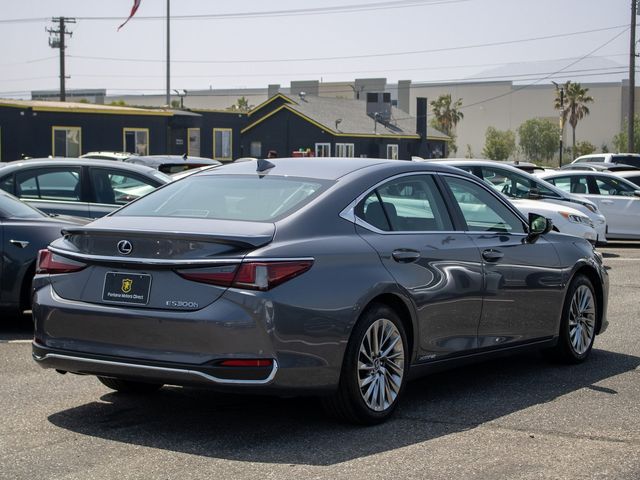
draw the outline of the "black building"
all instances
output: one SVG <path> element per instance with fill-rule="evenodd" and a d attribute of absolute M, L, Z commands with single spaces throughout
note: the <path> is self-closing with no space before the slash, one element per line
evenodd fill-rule
<path fill-rule="evenodd" d="M 427 111 L 426 99 L 417 98 L 419 115 L 416 119 L 392 106 L 389 93 L 368 93 L 366 102 L 354 100 L 306 95 L 302 92 L 295 100 L 278 93 L 248 113 L 248 123 L 241 131 L 242 155 L 262 158 L 273 149 L 280 156 L 290 156 L 308 152 L 314 156 L 341 156 L 410 159 L 413 155 L 428 158 L 445 155 L 447 136 L 435 130 L 427 131 L 426 115 Z"/>

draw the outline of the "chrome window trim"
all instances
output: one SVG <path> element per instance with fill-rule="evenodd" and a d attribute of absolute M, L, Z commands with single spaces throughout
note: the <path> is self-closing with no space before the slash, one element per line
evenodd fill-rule
<path fill-rule="evenodd" d="M 278 364 L 276 359 L 272 359 L 273 363 L 273 367 L 271 372 L 267 378 L 260 380 L 244 380 L 224 379 L 195 370 L 183 369 L 134 364 L 125 362 L 120 362 L 85 358 L 67 355 L 47 353 L 43 356 L 32 355 L 37 362 L 42 362 L 50 359 L 77 362 L 91 365 L 121 367 L 136 370 L 142 370 L 152 372 L 167 373 L 171 373 L 194 377 L 199 377 L 213 383 L 220 384 L 251 385 L 264 385 L 270 383 L 274 378 L 278 370 Z"/>
<path fill-rule="evenodd" d="M 474 176 L 472 178 L 452 172 L 427 172 L 415 171 L 395 175 L 387 178 L 377 183 L 360 195 L 341 211 L 339 215 L 342 218 L 377 234 L 388 235 L 427 234 L 478 233 L 488 233 L 472 230 L 454 230 L 442 231 L 438 230 L 418 231 L 383 231 L 369 224 L 359 217 L 355 216 L 355 206 L 373 191 L 382 185 L 399 178 L 418 175 L 430 175 L 449 176 L 469 181 L 479 186 L 488 192 L 503 204 L 523 222 L 525 233 L 511 232 L 507 234 L 522 235 L 527 235 L 528 226 L 528 220 L 524 219 L 524 215 L 503 198 L 482 180 Z M 446 204 L 446 198 L 443 199 Z"/>

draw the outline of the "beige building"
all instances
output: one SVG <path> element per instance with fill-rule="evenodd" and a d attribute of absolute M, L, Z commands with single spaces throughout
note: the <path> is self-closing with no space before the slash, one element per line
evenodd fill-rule
<path fill-rule="evenodd" d="M 240 97 L 246 97 L 250 106 L 257 106 L 278 92 L 295 97 L 303 91 L 306 95 L 315 96 L 365 100 L 368 92 L 389 92 L 395 106 L 415 117 L 416 97 L 426 97 L 430 101 L 443 94 L 451 94 L 453 99 L 462 98 L 464 118 L 457 127 L 458 156 L 465 156 L 470 151 L 473 156 L 482 157 L 486 129 L 491 126 L 501 130 L 516 130 L 522 123 L 531 118 L 547 118 L 555 121 L 559 119 L 558 111 L 553 108 L 556 87 L 550 82 L 537 85 L 519 85 L 509 81 L 452 83 L 414 83 L 408 80 L 389 85 L 384 78 L 370 78 L 344 82 L 332 82 L 326 83 L 313 80 L 291 82 L 290 86 L 283 88 L 279 85 L 270 85 L 266 88 L 240 89 L 216 89 L 189 91 L 183 98 L 185 108 L 224 110 L 235 104 Z M 623 127 L 623 122 L 626 117 L 628 89 L 626 82 L 589 83 L 581 82 L 595 100 L 589 107 L 591 114 L 579 122 L 576 131 L 576 141 L 588 141 L 595 145 L 598 152 L 604 146 L 610 150 L 614 149 L 612 139 Z M 105 103 L 121 100 L 131 105 L 160 107 L 165 103 L 165 95 L 107 96 Z M 572 128 L 567 123 L 564 133 L 565 146 L 571 146 Z M 636 94 L 636 112 L 640 112 L 640 87 Z M 171 100 L 181 100 L 176 94 Z"/>

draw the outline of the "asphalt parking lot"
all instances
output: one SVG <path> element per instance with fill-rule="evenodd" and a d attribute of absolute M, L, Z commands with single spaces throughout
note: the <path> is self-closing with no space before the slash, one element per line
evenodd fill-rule
<path fill-rule="evenodd" d="M 111 479 L 115 478 L 166 479 L 220 478 L 435 479 L 640 479 L 640 244 L 613 244 L 602 250 L 610 275 L 609 331 L 597 338 L 592 357 L 587 363 L 572 367 L 552 365 L 537 354 L 527 354 L 442 373 L 411 383 L 396 416 L 384 425 L 367 428 L 339 425 L 325 417 L 316 400 L 227 396 L 194 389 L 166 388 L 149 398 L 115 395 L 93 378 L 67 375 L 42 370 L 31 360 L 29 324 L 8 318 L 0 326 L 0 404 L 3 412 L 0 427 L 0 479 Z"/>

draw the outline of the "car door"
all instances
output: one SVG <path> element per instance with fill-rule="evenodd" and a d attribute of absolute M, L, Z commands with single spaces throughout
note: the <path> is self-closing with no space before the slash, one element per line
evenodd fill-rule
<path fill-rule="evenodd" d="M 160 183 L 135 173 L 124 170 L 115 168 L 89 167 L 89 173 L 91 197 L 91 202 L 89 205 L 90 216 L 93 218 L 99 218 L 139 197 L 144 195 L 155 189 Z"/>
<path fill-rule="evenodd" d="M 418 360 L 429 360 L 457 354 L 477 347 L 476 334 L 481 312 L 483 280 L 479 250 L 465 233 L 454 230 L 450 215 L 432 174 L 411 174 L 398 176 L 383 183 L 364 195 L 355 208 L 357 230 L 361 237 L 377 251 L 383 264 L 414 304 L 418 319 Z"/>
<path fill-rule="evenodd" d="M 590 198 L 597 202 L 598 206 L 606 217 L 609 228 L 609 234 L 612 236 L 618 235 L 627 236 L 640 236 L 640 198 L 635 195 L 635 188 L 622 180 L 610 176 L 598 175 L 591 175 L 589 179 Z"/>
<path fill-rule="evenodd" d="M 562 304 L 562 272 L 558 255 L 553 245 L 541 236 L 534 244 L 527 241 L 526 226 L 521 218 L 510 206 L 483 184 L 462 177 L 442 174 L 442 178 L 450 193 L 450 205 L 455 208 L 461 227 L 473 241 L 480 251 L 485 279 L 482 312 L 478 330 L 478 348 L 492 348 L 550 337 L 557 334 L 556 328 Z"/>
<path fill-rule="evenodd" d="M 49 214 L 71 215 L 85 217 L 89 217 L 89 204 L 82 199 L 83 178 L 81 166 L 57 166 L 55 167 L 43 167 L 26 169 L 15 173 L 15 195 L 27 203 Z"/>

